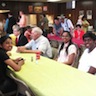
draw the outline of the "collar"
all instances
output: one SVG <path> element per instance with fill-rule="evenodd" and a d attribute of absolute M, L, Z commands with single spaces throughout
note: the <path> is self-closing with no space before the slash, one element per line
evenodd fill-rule
<path fill-rule="evenodd" d="M 42 34 L 40 37 L 33 41 L 35 41 L 35 43 L 39 42 L 42 37 Z"/>
<path fill-rule="evenodd" d="M 66 48 L 68 46 L 69 42 L 68 42 L 64 44 L 64 48 Z"/>

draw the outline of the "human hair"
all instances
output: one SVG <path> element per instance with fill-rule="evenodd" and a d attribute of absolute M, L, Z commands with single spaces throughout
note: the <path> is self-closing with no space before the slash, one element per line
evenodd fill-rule
<path fill-rule="evenodd" d="M 13 25 L 12 29 L 14 30 L 15 29 L 18 31 L 20 31 L 20 26 L 16 24 L 17 25 Z"/>
<path fill-rule="evenodd" d="M 55 17 L 54 20 L 59 20 L 59 18 Z"/>
<path fill-rule="evenodd" d="M 45 13 L 44 15 L 43 13 L 42 16 L 46 17 Z"/>
<path fill-rule="evenodd" d="M 81 25 L 80 24 L 76 24 L 76 28 L 77 27 L 81 28 Z"/>
<path fill-rule="evenodd" d="M 13 15 L 13 13 L 11 12 L 9 12 L 8 15 Z"/>
<path fill-rule="evenodd" d="M 36 32 L 40 34 L 43 34 L 43 32 L 41 28 L 39 27 L 35 27 L 31 29 L 33 30 L 31 31 Z"/>
<path fill-rule="evenodd" d="M 0 43 L 1 45 L 9 38 L 10 39 L 12 38 L 7 35 L 3 36 L 0 38 Z"/>
<path fill-rule="evenodd" d="M 90 31 L 87 31 L 83 36 L 83 40 L 88 37 L 95 41 L 96 39 L 96 35 Z"/>
<path fill-rule="evenodd" d="M 26 26 L 26 30 L 29 29 L 33 28 L 30 26 Z"/>
<path fill-rule="evenodd" d="M 68 49 L 71 44 L 73 44 L 72 39 L 72 35 L 69 33 L 71 32 L 65 31 L 64 30 L 63 34 L 66 33 L 68 34 L 71 39 L 70 40 L 68 45 L 66 49 L 66 54 L 68 54 Z M 61 45 L 59 52 L 60 55 L 60 51 L 63 49 L 64 45 L 64 41 Z"/>
<path fill-rule="evenodd" d="M 85 14 L 82 18 L 83 21 L 86 17 Z"/>

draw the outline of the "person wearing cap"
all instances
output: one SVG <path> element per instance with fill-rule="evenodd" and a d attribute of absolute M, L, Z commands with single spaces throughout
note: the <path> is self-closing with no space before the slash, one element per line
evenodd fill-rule
<path fill-rule="evenodd" d="M 96 35 L 93 33 L 89 31 L 90 32 L 86 32 L 83 36 L 84 43 L 86 48 L 81 57 L 79 61 L 79 64 L 78 69 L 82 71 L 90 73 L 96 75 L 96 42 L 95 44 L 96 40 Z"/>
<path fill-rule="evenodd" d="M 72 33 L 74 28 L 74 27 L 71 20 L 67 18 L 66 19 L 64 15 L 62 15 L 58 16 L 58 17 L 61 23 L 61 27 L 62 26 L 64 31 L 67 31 Z"/>
<path fill-rule="evenodd" d="M 42 35 L 43 33 L 42 29 L 38 27 L 34 27 L 31 32 L 32 40 L 29 42 L 24 46 L 19 47 L 17 48 L 17 52 L 28 53 L 35 53 L 40 52 L 42 56 L 44 56 L 50 58 L 52 57 L 52 51 L 51 46 L 48 40 L 45 36 Z"/>

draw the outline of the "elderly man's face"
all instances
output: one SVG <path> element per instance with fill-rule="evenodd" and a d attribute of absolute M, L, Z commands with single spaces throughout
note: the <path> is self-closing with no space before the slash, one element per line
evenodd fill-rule
<path fill-rule="evenodd" d="M 36 40 L 37 39 L 41 36 L 40 35 L 38 32 L 32 31 L 31 32 L 32 39 Z"/>

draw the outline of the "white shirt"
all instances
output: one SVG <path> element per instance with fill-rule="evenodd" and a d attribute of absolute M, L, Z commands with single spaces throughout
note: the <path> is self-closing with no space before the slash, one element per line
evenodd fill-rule
<path fill-rule="evenodd" d="M 85 49 L 85 50 L 81 57 L 79 61 L 79 64 L 78 69 L 84 71 L 84 72 L 88 72 L 91 66 L 95 68 L 96 68 L 96 48 L 95 48 L 89 53 L 88 54 L 89 50 L 90 49 Z"/>
<path fill-rule="evenodd" d="M 61 23 L 62 28 L 63 26 L 64 31 L 69 31 L 70 33 L 70 28 L 72 28 L 73 30 L 74 27 L 70 19 L 64 19 L 64 23 Z"/>
<path fill-rule="evenodd" d="M 64 47 L 60 52 L 60 54 L 57 61 L 63 63 L 63 62 L 67 62 L 69 58 L 69 54 L 70 55 L 74 53 L 76 54 L 77 49 L 75 45 L 73 44 L 69 46 L 68 51 L 68 56 L 66 53 L 66 45 L 64 45 Z"/>
<path fill-rule="evenodd" d="M 50 57 L 52 57 L 52 51 L 51 46 L 47 38 L 43 36 L 40 36 L 39 38 L 34 41 L 35 40 L 32 40 L 24 46 L 28 49 L 37 50 L 41 50 L 39 51 L 43 52 L 43 56 Z"/>

